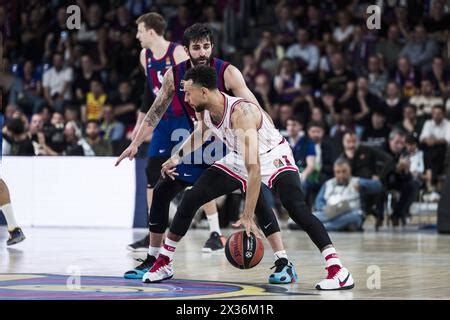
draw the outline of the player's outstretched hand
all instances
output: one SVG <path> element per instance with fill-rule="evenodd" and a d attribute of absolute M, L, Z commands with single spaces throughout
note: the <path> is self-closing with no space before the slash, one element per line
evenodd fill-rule
<path fill-rule="evenodd" d="M 165 178 L 167 174 L 167 176 L 174 180 L 177 175 L 178 177 L 178 173 L 176 171 L 176 167 L 179 163 L 179 159 L 175 157 L 172 157 L 162 164 L 161 174 L 163 178 Z"/>
<path fill-rule="evenodd" d="M 261 234 L 259 230 L 254 221 L 253 216 L 248 216 L 250 215 L 243 214 L 239 220 L 235 223 L 234 222 L 233 227 L 237 227 L 236 228 L 241 226 L 245 228 L 246 233 L 249 238 L 250 236 L 251 231 L 257 238 L 261 238 Z"/>
<path fill-rule="evenodd" d="M 123 159 L 128 158 L 129 158 L 130 161 L 134 158 L 138 151 L 138 147 L 133 144 L 129 144 L 131 145 L 126 149 L 123 152 L 118 158 L 115 164 L 115 166 L 118 166 Z"/>

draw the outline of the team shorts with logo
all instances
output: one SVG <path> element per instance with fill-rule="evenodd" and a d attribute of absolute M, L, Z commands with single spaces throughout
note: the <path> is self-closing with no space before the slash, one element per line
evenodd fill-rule
<path fill-rule="evenodd" d="M 261 179 L 264 184 L 271 188 L 274 180 L 281 172 L 288 171 L 294 171 L 298 172 L 298 168 L 295 164 L 295 161 L 290 146 L 284 141 L 277 146 L 264 154 L 260 155 Z M 229 152 L 225 157 L 213 164 L 213 166 L 222 170 L 241 182 L 244 192 L 246 189 L 248 176 L 243 157 L 234 152 Z"/>

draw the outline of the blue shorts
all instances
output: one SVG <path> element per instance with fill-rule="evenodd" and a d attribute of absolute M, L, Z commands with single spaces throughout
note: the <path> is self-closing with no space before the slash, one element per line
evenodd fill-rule
<path fill-rule="evenodd" d="M 162 119 L 161 120 L 153 132 L 153 134 L 148 151 L 148 157 L 170 157 L 173 150 L 177 150 L 181 144 L 181 142 L 187 138 L 192 130 L 190 123 L 186 116 L 174 118 Z M 203 152 L 210 143 L 206 143 L 202 148 L 202 150 L 198 150 L 182 159 L 185 162 L 177 166 L 176 171 L 178 174 L 177 179 L 188 183 L 193 184 L 199 178 L 203 171 L 209 167 L 215 160 L 219 160 L 223 156 L 218 152 L 216 156 L 213 152 L 213 157 L 209 156 L 207 163 L 203 163 L 202 158 Z M 217 140 L 214 146 L 219 143 Z M 219 145 L 224 145 L 221 141 Z"/>

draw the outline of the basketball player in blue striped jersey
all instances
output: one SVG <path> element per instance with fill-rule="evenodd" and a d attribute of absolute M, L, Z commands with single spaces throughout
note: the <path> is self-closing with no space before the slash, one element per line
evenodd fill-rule
<path fill-rule="evenodd" d="M 146 83 L 144 89 L 144 98 L 139 112 L 136 126 L 132 136 L 134 137 L 145 115 L 160 89 L 163 77 L 168 69 L 189 58 L 181 45 L 164 39 L 164 34 L 166 27 L 166 23 L 163 17 L 156 13 L 152 12 L 143 15 L 137 19 L 136 23 L 138 28 L 137 37 L 142 47 L 140 55 L 140 63 L 146 73 Z M 178 100 L 174 99 L 169 106 L 161 121 L 155 129 L 153 133 L 148 151 L 148 162 L 146 170 L 147 180 L 147 203 L 150 210 L 153 196 L 153 189 L 159 179 L 161 165 L 171 156 L 171 151 L 179 141 L 172 141 L 172 134 L 174 130 L 181 128 L 189 129 L 189 124 L 183 109 Z M 201 251 L 210 252 L 223 249 L 224 240 L 220 228 L 216 204 L 214 200 L 202 206 L 206 214 L 210 227 L 211 234 Z M 131 251 L 145 251 L 149 250 L 150 239 L 148 234 L 146 237 L 128 246 Z M 185 174 L 183 170 L 184 166 L 180 166 L 182 173 L 178 179 L 188 183 L 193 183 L 196 178 L 193 174 Z"/>
<path fill-rule="evenodd" d="M 214 68 L 216 73 L 216 83 L 220 90 L 235 96 L 240 96 L 259 105 L 257 100 L 246 84 L 241 72 L 234 66 L 227 62 L 212 56 L 214 41 L 212 31 L 206 24 L 197 23 L 185 30 L 183 37 L 183 45 L 190 58 L 172 68 L 172 72 L 167 72 L 164 77 L 162 88 L 147 114 L 134 140 L 118 159 L 116 165 L 125 158 L 132 159 L 135 155 L 138 147 L 142 142 L 156 127 L 169 104 L 177 99 L 184 109 L 187 117 L 192 124 L 191 131 L 194 131 L 194 119 L 198 116 L 192 107 L 187 104 L 185 100 L 183 85 L 184 74 L 190 69 L 200 65 L 208 65 Z M 269 283 L 289 283 L 296 282 L 298 278 L 294 265 L 289 261 L 283 245 L 279 226 L 273 211 L 269 207 L 268 210 L 259 210 L 258 223 L 261 227 L 271 246 L 275 257 L 275 270 L 269 277 Z M 159 180 L 154 190 L 155 199 L 150 210 L 150 221 L 162 221 L 155 227 L 150 225 L 152 245 L 156 244 L 162 246 L 163 236 L 168 225 L 168 205 L 173 197 L 187 186 L 179 181 L 166 178 Z M 135 269 L 142 269 L 142 265 L 148 267 L 149 263 L 145 261 Z M 197 127 L 201 122 L 201 118 L 197 118 Z M 180 177 L 179 164 L 176 170 Z M 218 157 L 213 162 L 222 158 Z"/>

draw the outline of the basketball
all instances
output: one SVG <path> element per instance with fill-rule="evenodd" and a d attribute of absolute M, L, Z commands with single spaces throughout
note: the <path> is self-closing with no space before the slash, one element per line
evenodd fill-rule
<path fill-rule="evenodd" d="M 228 260 L 234 267 L 241 269 L 248 269 L 252 268 L 258 264 L 262 260 L 264 253 L 264 248 L 262 240 L 251 233 L 251 237 L 248 237 L 245 231 L 241 231 L 233 234 L 229 237 L 226 243 L 225 248 L 225 253 Z"/>

